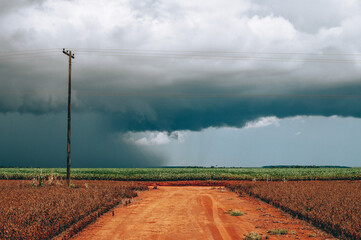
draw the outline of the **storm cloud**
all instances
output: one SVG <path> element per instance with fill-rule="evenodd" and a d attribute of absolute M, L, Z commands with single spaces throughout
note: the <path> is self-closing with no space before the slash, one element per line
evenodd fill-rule
<path fill-rule="evenodd" d="M 60 113 L 56 114 L 52 113 L 40 116 L 29 114 L 10 113 L 6 114 L 0 114 L 0 131 L 3 135 L 0 139 L 0 145 L 1 159 L 0 166 L 46 167 L 64 167 L 66 156 L 66 120 L 66 114 Z M 146 152 L 127 142 L 122 138 L 122 134 L 109 132 L 105 127 L 104 122 L 101 115 L 87 114 L 74 114 L 72 124 L 73 128 L 72 135 L 72 144 L 74 147 L 72 150 L 72 167 L 141 167 L 162 166 L 165 162 L 162 156 Z"/>
<path fill-rule="evenodd" d="M 283 118 L 301 115 L 311 115 L 330 116 L 334 115 L 360 117 L 361 112 L 360 95 L 361 86 L 356 75 L 357 70 L 349 66 L 326 66 L 315 75 L 301 69 L 275 70 L 271 69 L 260 72 L 227 71 L 214 67 L 209 71 L 203 72 L 193 69 L 193 64 L 163 62 L 158 69 L 154 68 L 147 71 L 150 65 L 133 66 L 123 61 L 119 62 L 120 67 L 113 66 L 109 67 L 106 62 L 90 66 L 76 61 L 74 65 L 73 80 L 73 111 L 81 113 L 93 112 L 104 116 L 114 131 L 124 132 L 129 131 L 145 131 L 150 130 L 161 131 L 192 130 L 197 131 L 210 127 L 220 127 L 225 126 L 242 127 L 247 122 L 263 116 L 275 116 L 279 118 Z M 40 114 L 63 112 L 66 108 L 66 68 L 63 73 L 49 66 L 44 72 L 29 73 L 35 77 L 21 83 L 25 77 L 16 72 L 12 81 L 1 83 L 9 85 L 2 87 L 8 90 L 1 95 L 1 111 Z M 57 74 L 51 74 L 49 68 L 53 70 Z M 307 63 L 302 67 L 307 69 Z M 340 75 L 344 75 L 341 82 Z M 304 71 L 300 77 L 300 71 Z M 17 88 L 12 90 L 13 86 Z"/>

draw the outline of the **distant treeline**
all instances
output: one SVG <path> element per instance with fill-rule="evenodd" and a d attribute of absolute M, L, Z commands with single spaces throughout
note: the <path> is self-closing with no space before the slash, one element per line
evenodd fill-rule
<path fill-rule="evenodd" d="M 262 168 L 351 168 L 347 166 L 342 166 L 326 165 L 321 166 L 313 165 L 271 165 L 267 166 L 263 166 Z"/>
<path fill-rule="evenodd" d="M 211 168 L 225 168 L 229 169 L 240 168 L 246 168 L 244 169 L 251 168 L 352 168 L 348 166 L 323 165 L 317 166 L 319 165 L 267 165 L 269 166 L 255 167 L 233 167 L 215 166 L 206 167 L 202 166 L 167 166 L 153 167 L 156 168 L 206 168 L 204 169 Z"/>

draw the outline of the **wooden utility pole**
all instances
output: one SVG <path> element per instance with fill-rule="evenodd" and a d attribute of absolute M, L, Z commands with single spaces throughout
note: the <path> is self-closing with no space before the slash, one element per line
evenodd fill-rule
<path fill-rule="evenodd" d="M 74 60 L 74 55 L 71 51 L 63 49 L 63 53 L 69 57 L 69 63 L 68 82 L 68 109 L 67 128 L 67 185 L 70 186 L 70 177 L 71 157 L 71 111 L 71 65 L 72 57 Z"/>

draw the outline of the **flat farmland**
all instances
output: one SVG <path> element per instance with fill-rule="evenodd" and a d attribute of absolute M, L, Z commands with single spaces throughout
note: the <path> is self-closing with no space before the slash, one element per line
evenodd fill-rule
<path fill-rule="evenodd" d="M 345 239 L 360 239 L 361 193 L 361 181 L 359 180 L 360 168 L 354 168 L 267 169 L 229 168 L 190 168 L 108 169 L 74 169 L 72 176 L 77 180 L 73 179 L 71 187 L 66 187 L 64 179 L 64 169 L 10 168 L 0 169 L 3 179 L 29 179 L 27 180 L 0 180 L 0 187 L 0 239 L 48 239 L 56 236 L 60 239 L 68 239 L 90 223 L 96 221 L 75 238 L 80 239 L 187 239 L 191 236 L 196 239 L 333 239 L 332 235 Z M 133 198 L 132 202 L 128 207 L 120 203 L 127 203 Z M 248 180 L 236 180 L 244 178 Z M 122 181 L 110 181 L 116 179 Z"/>
<path fill-rule="evenodd" d="M 247 194 L 256 197 L 298 217 L 307 220 L 315 225 L 344 239 L 361 239 L 361 181 L 296 181 L 292 182 L 252 182 L 232 183 L 225 186 L 238 194 Z"/>
<path fill-rule="evenodd" d="M 50 239 L 60 233 L 77 223 L 79 228 L 96 218 L 98 214 L 102 213 L 114 206 L 119 204 L 124 199 L 132 198 L 137 196 L 136 190 L 148 189 L 142 185 L 133 184 L 129 183 L 92 181 L 74 181 L 71 188 L 67 187 L 63 181 L 47 182 L 43 182 L 41 186 L 36 186 L 32 181 L 16 180 L 0 180 L 0 239 Z"/>
<path fill-rule="evenodd" d="M 81 180 L 110 180 L 133 181 L 178 181 L 201 180 L 255 180 L 272 181 L 295 180 L 361 180 L 361 168 L 71 168 L 72 179 Z M 42 174 L 44 177 L 54 175 L 61 178 L 66 178 L 66 168 L 0 168 L 0 179 L 32 179 L 37 177 Z"/>

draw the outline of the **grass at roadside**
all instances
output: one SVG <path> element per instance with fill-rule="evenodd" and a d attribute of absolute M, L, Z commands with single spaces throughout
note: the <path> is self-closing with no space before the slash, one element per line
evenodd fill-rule
<path fill-rule="evenodd" d="M 284 235 L 288 233 L 288 230 L 286 229 L 270 229 L 272 230 L 268 230 L 267 233 L 274 235 Z"/>
<path fill-rule="evenodd" d="M 262 238 L 262 236 L 256 232 L 253 232 L 249 233 L 247 236 L 246 234 L 244 239 L 247 240 L 261 240 Z"/>

